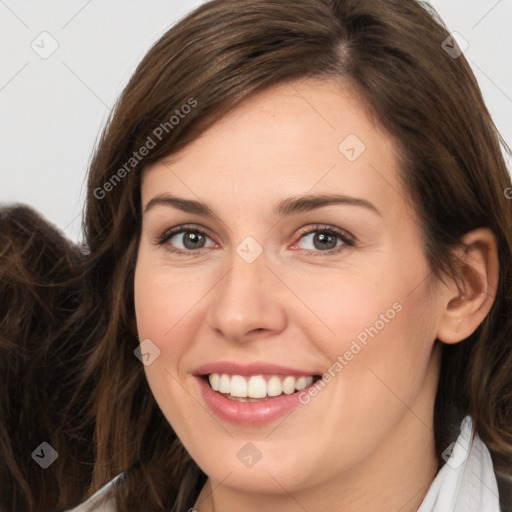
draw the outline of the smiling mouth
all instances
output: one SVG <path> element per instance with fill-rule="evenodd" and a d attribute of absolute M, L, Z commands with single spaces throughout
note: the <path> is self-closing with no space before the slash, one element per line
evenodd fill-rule
<path fill-rule="evenodd" d="M 212 390 L 222 395 L 226 398 L 230 400 L 242 402 L 258 402 L 296 393 L 306 388 L 320 379 L 320 375 L 289 376 L 277 375 L 258 375 L 248 376 L 211 373 L 202 377 L 209 385 Z"/>

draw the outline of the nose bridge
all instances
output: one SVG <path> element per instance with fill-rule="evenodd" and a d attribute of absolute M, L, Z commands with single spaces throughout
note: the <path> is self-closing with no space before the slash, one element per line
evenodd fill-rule
<path fill-rule="evenodd" d="M 208 313 L 208 325 L 228 338 L 235 340 L 241 340 L 254 330 L 272 332 L 281 331 L 284 327 L 286 318 L 282 304 L 279 304 L 272 273 L 267 267 L 269 262 L 262 247 L 255 244 L 253 240 L 245 240 L 231 253 L 229 263 L 230 267 L 227 273 L 215 289 Z"/>
<path fill-rule="evenodd" d="M 233 254 L 231 261 L 231 267 L 224 284 L 223 297 L 229 301 L 232 300 L 241 303 L 255 296 L 264 290 L 258 288 L 258 283 L 262 284 L 264 280 L 263 272 L 267 271 L 264 258 L 262 257 L 251 263 L 245 261 L 237 254 Z"/>

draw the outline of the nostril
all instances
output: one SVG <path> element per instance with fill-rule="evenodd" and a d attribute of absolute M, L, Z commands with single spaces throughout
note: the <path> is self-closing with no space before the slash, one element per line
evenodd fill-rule
<path fill-rule="evenodd" d="M 258 332 L 263 331 L 266 329 L 262 328 L 256 328 L 250 331 L 251 332 Z"/>

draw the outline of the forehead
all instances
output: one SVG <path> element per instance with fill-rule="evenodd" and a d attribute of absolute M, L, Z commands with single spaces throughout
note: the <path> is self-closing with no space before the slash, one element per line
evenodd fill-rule
<path fill-rule="evenodd" d="M 142 185 L 143 204 L 153 196 L 166 191 L 219 203 L 224 207 L 260 207 L 286 195 L 336 192 L 370 198 L 380 204 L 395 204 L 405 196 L 399 181 L 393 141 L 368 114 L 368 110 L 353 91 L 334 80 L 321 80 L 303 79 L 272 87 L 248 99 L 221 119 L 185 148 L 145 170 Z"/>

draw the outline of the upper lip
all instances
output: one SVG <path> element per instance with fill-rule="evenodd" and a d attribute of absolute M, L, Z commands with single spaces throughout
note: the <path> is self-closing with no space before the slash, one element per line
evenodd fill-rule
<path fill-rule="evenodd" d="M 275 364 L 262 362 L 257 363 L 243 364 L 225 361 L 207 363 L 200 366 L 194 371 L 194 374 L 202 376 L 214 373 L 222 374 L 248 376 L 257 375 L 276 375 L 299 376 L 307 376 L 318 375 L 319 372 L 303 370 Z"/>

